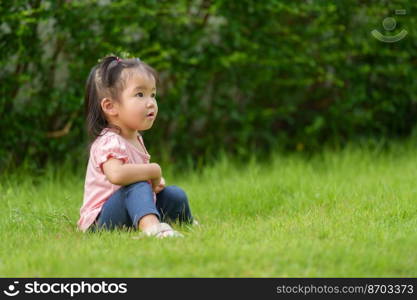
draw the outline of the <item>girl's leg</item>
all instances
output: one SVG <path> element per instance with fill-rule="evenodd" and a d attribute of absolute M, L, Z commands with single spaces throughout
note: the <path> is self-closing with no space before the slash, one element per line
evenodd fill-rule
<path fill-rule="evenodd" d="M 156 215 L 156 223 L 160 217 L 159 213 L 153 201 L 152 187 L 147 181 L 140 181 L 120 188 L 107 200 L 103 207 L 97 220 L 97 227 L 100 228 L 114 229 L 116 227 L 124 226 L 137 228 L 139 220 L 148 215 Z M 148 225 L 155 223 L 155 218 L 147 218 Z"/>
<path fill-rule="evenodd" d="M 125 226 L 129 227 L 131 225 L 131 221 L 127 212 L 125 208 L 123 198 L 125 197 L 124 192 L 122 188 L 120 188 L 105 202 L 96 220 L 96 223 L 93 230 L 98 229 L 106 229 L 111 230 L 117 227 L 121 227 Z"/>
<path fill-rule="evenodd" d="M 159 213 L 153 200 L 153 192 L 152 187 L 150 183 L 146 181 L 138 181 L 140 182 L 133 183 L 124 187 L 126 196 L 125 199 L 126 210 L 127 210 L 132 222 L 132 226 L 139 228 L 143 230 L 153 225 L 158 224 L 161 217 Z"/>
<path fill-rule="evenodd" d="M 156 206 L 162 217 L 162 222 L 174 222 L 178 220 L 180 223 L 184 222 L 188 223 L 192 223 L 193 219 L 189 205 L 187 196 L 185 192 L 179 187 L 174 185 L 167 186 L 155 196 L 157 196 Z"/>

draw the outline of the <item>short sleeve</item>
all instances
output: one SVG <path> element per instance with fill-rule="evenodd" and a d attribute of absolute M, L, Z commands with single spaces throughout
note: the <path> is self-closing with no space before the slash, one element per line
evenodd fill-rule
<path fill-rule="evenodd" d="M 111 158 L 114 158 L 122 160 L 124 164 L 128 161 L 128 157 L 126 147 L 120 140 L 116 135 L 110 135 L 112 136 L 105 137 L 98 143 L 95 152 L 95 159 L 100 172 L 104 173 L 102 167 L 105 162 Z"/>

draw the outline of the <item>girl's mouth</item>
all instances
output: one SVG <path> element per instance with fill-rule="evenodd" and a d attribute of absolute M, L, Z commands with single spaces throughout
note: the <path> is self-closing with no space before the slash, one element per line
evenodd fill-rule
<path fill-rule="evenodd" d="M 153 112 L 150 113 L 146 116 L 149 118 L 154 118 L 155 117 L 155 113 Z"/>

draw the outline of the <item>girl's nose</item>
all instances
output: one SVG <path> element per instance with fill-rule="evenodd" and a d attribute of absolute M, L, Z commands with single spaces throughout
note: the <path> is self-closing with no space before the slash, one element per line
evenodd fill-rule
<path fill-rule="evenodd" d="M 149 101 L 148 99 L 147 106 L 148 107 L 154 107 L 155 106 L 155 102 L 151 97 Z"/>

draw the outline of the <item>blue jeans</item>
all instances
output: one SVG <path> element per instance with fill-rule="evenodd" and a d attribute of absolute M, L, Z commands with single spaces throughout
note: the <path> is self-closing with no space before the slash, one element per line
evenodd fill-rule
<path fill-rule="evenodd" d="M 137 228 L 139 220 L 146 215 L 151 214 L 156 215 L 161 222 L 172 222 L 179 221 L 179 223 L 192 223 L 193 219 L 186 194 L 182 189 L 174 185 L 167 186 L 156 195 L 156 205 L 153 200 L 153 192 L 151 184 L 146 181 L 140 181 L 119 188 L 104 204 L 94 224 L 90 226 L 90 230 L 94 231 L 98 229 L 107 229 L 111 230 L 120 227 Z"/>

